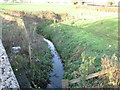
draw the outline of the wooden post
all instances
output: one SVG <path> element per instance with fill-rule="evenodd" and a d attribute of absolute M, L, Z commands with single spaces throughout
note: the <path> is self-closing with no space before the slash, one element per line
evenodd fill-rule
<path fill-rule="evenodd" d="M 63 79 L 62 82 L 62 88 L 68 88 L 69 84 L 69 80 L 67 79 Z"/>
<path fill-rule="evenodd" d="M 22 19 L 19 17 L 15 17 L 1 13 L 0 14 L 2 17 L 3 17 L 7 20 L 12 20 L 17 22 L 18 26 L 20 26 L 24 31 L 28 42 L 28 46 L 29 58 L 29 62 L 31 65 L 31 57 L 32 53 L 31 48 L 31 40 L 30 40 L 28 32 L 25 26 L 25 24 L 23 20 L 24 19 Z M 2 29 L 1 31 L 2 27 L 2 18 L 0 16 L 0 40 L 2 37 L 1 33 L 2 35 Z"/>
<path fill-rule="evenodd" d="M 99 72 L 91 74 L 87 76 L 86 75 L 86 80 L 96 77 L 102 75 L 109 73 L 111 71 L 117 70 L 117 68 L 113 67 L 110 68 L 106 70 L 103 70 Z M 70 80 L 69 83 L 72 84 L 76 83 L 81 81 L 81 78 L 77 78 L 77 79 Z"/>
<path fill-rule="evenodd" d="M 29 58 L 29 63 L 31 67 L 31 58 L 32 54 L 31 47 L 31 41 L 27 30 L 25 26 L 25 24 L 23 20 L 24 19 L 18 18 L 17 20 L 18 26 L 19 26 L 24 29 L 25 34 L 28 42 L 28 46 Z"/>
<path fill-rule="evenodd" d="M 54 23 L 55 24 L 56 23 L 56 19 L 54 18 L 53 17 Z"/>

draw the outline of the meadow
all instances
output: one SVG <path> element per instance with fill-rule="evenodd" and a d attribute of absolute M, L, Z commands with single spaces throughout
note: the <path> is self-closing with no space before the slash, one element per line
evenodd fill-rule
<path fill-rule="evenodd" d="M 52 16 L 48 14 L 48 17 L 51 17 L 51 20 L 46 20 L 45 22 L 41 22 L 37 24 L 36 32 L 51 40 L 54 44 L 61 57 L 62 61 L 63 62 L 65 71 L 64 78 L 65 79 L 71 80 L 80 77 L 84 78 L 84 76 L 97 72 L 101 70 L 102 70 L 102 63 L 101 58 L 105 55 L 109 56 L 110 60 L 111 58 L 114 54 L 119 58 L 120 56 L 118 52 L 118 42 L 119 42 L 118 38 L 120 38 L 118 35 L 118 14 L 114 12 L 103 12 L 78 8 L 76 8 L 72 5 L 59 4 L 30 4 L 16 3 L 18 4 L 10 3 L 7 4 L 3 3 L 5 4 L 0 4 L 0 9 L 5 10 L 13 10 L 29 12 L 33 13 L 35 15 L 36 12 L 45 11 L 47 11 L 45 15 L 47 16 L 48 12 L 54 12 L 55 14 L 60 15 L 62 20 L 57 22 L 53 22 Z M 97 77 L 86 81 L 84 80 L 76 84 L 69 85 L 70 88 L 76 88 L 85 87 L 89 88 L 98 87 L 114 87 L 114 85 L 109 83 L 113 81 L 112 80 L 107 78 L 107 76 L 105 80 L 102 79 Z M 63 14 L 66 13 L 69 15 L 63 17 L 62 14 Z M 118 81 L 116 85 L 120 86 L 120 81 Z M 41 14 L 44 16 L 41 12 L 39 15 Z M 92 68 L 88 66 L 93 66 Z M 82 69 L 84 70 L 82 72 L 81 68 Z M 117 61 L 119 62 L 118 58 Z"/>
<path fill-rule="evenodd" d="M 0 9 L 7 10 L 14 10 L 25 11 L 29 11 L 31 12 L 32 10 L 32 13 L 38 11 L 36 12 L 43 11 L 51 11 L 59 14 L 64 13 L 68 13 L 70 15 L 78 17 L 82 15 L 83 17 L 84 15 L 90 17 L 90 16 L 94 16 L 98 17 L 96 16 L 102 16 L 100 15 L 104 16 L 108 15 L 112 16 L 110 15 L 114 16 L 112 15 L 116 16 L 118 14 L 114 13 L 98 12 L 99 11 L 90 10 L 78 8 L 76 9 L 74 5 L 70 4 L 59 4 L 49 3 L 51 4 L 47 3 L 43 4 L 29 3 L 6 3 L 8 4 L 4 3 L 0 3 Z"/>
<path fill-rule="evenodd" d="M 90 20 L 84 20 L 72 21 L 71 23 L 67 24 L 60 23 L 58 24 L 53 24 L 42 29 L 41 33 L 45 34 L 46 36 L 47 37 L 53 41 L 57 48 L 62 58 L 64 63 L 65 63 L 64 68 L 65 66 L 65 71 L 64 78 L 67 79 L 73 79 L 77 77 L 79 77 L 79 73 L 78 76 L 74 75 L 71 74 L 76 71 L 77 73 L 79 70 L 79 68 L 82 62 L 82 54 L 84 53 L 85 56 L 84 56 L 89 62 L 88 58 L 90 57 L 94 57 L 95 59 L 94 64 L 96 68 L 92 68 L 91 72 L 96 72 L 102 70 L 101 65 L 101 58 L 103 55 L 107 55 L 111 56 L 114 54 L 116 54 L 119 58 L 118 47 L 118 33 L 117 18 L 105 18 L 97 21 L 95 20 L 94 22 Z M 74 24 L 70 24 L 74 22 Z M 91 84 L 90 86 L 92 87 Z M 86 23 L 83 23 L 84 22 Z"/>

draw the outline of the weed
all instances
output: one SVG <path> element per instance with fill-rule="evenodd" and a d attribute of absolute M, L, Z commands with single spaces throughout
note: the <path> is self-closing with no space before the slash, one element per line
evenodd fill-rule
<path fill-rule="evenodd" d="M 49 81 L 49 72 L 51 71 L 52 67 L 52 62 L 51 64 L 50 60 L 52 56 L 49 49 L 46 47 L 48 47 L 46 43 L 45 43 L 40 35 L 36 34 L 36 26 L 35 22 L 37 23 L 36 19 L 34 20 L 35 17 L 30 14 L 26 13 L 24 17 L 23 18 L 25 25 L 24 27 L 22 20 L 15 19 L 15 20 L 16 21 L 8 21 L 4 19 L 3 22 L 3 43 L 8 53 L 10 60 L 11 66 L 12 64 L 13 69 L 17 76 L 18 78 L 24 71 L 24 74 L 26 74 L 30 82 L 31 83 L 33 84 L 34 83 L 36 87 L 34 88 L 42 88 L 46 86 Z M 29 38 L 30 41 L 32 54 L 31 55 L 31 68 L 29 64 L 28 46 L 28 38 Z M 14 46 L 19 46 L 21 47 L 21 51 L 20 52 L 16 54 L 12 53 L 11 48 Z M 25 30 L 29 33 L 25 33 L 24 29 L 27 29 Z M 26 34 L 28 34 L 28 37 L 27 36 L 26 38 Z M 8 17 L 14 17 L 12 16 L 8 15 L 10 16 Z M 20 21 L 20 22 L 16 23 L 18 22 L 16 20 Z M 20 87 L 24 87 L 26 86 L 22 86 Z M 18 13 L 20 12 L 15 12 Z M 23 82 L 19 82 L 21 83 Z M 19 84 L 21 85 L 23 84 Z"/>
<path fill-rule="evenodd" d="M 103 54 L 111 55 L 114 53 L 119 54 L 118 52 L 117 27 L 117 18 L 113 18 L 109 17 L 107 18 L 103 18 L 95 20 L 87 19 L 71 20 L 71 22 L 64 22 L 50 25 L 41 30 L 40 32 L 48 38 L 50 38 L 53 42 L 57 48 L 57 49 L 60 54 L 62 59 L 63 59 L 65 71 L 64 78 L 69 80 L 77 78 L 81 76 L 82 75 L 83 82 L 75 84 L 70 85 L 70 87 L 95 87 L 99 86 L 102 81 L 98 81 L 97 78 L 90 80 L 86 81 L 84 80 L 84 76 L 94 72 L 97 72 L 101 70 L 101 64 L 100 60 Z M 81 56 L 84 61 L 84 56 L 88 58 L 86 59 L 85 60 L 84 64 L 82 64 Z M 94 61 L 94 66 L 92 66 L 88 67 L 92 61 L 91 61 L 93 59 Z M 69 24 L 72 22 L 73 22 L 74 20 L 74 25 Z M 91 60 L 89 58 L 90 56 L 92 57 L 96 57 L 96 58 L 91 58 Z M 81 53 L 86 52 L 85 56 Z M 92 69 L 95 67 L 96 67 L 94 70 Z M 100 86 L 102 87 L 103 86 L 104 88 L 104 85 Z M 102 21 L 102 25 L 101 23 Z M 114 26 L 114 30 L 113 28 Z M 110 27 L 111 26 L 113 27 Z M 88 70 L 89 69 L 91 70 Z M 78 74 L 79 73 L 81 74 Z M 106 85 L 107 87 L 107 84 Z"/>
<path fill-rule="evenodd" d="M 107 80 L 108 84 L 112 85 L 116 87 L 120 86 L 120 78 L 119 73 L 120 75 L 119 67 L 120 69 L 120 63 L 118 59 L 114 53 L 111 57 L 111 58 L 108 56 L 104 55 L 101 59 L 102 64 L 102 68 L 103 70 L 108 69 L 112 67 L 116 68 L 116 70 L 111 70 L 110 73 L 105 76 L 107 79 L 108 77 L 108 82 Z"/>

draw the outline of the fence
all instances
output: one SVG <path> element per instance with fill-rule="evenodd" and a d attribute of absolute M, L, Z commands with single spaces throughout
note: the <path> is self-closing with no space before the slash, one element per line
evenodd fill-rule
<path fill-rule="evenodd" d="M 120 75 L 119 77 L 120 73 L 120 69 L 119 71 L 120 67 L 120 63 L 119 60 L 115 55 L 115 54 L 110 58 L 107 56 L 106 56 L 102 58 L 101 57 L 102 66 L 101 64 L 102 70 L 101 71 L 91 74 L 85 77 L 86 80 L 94 78 L 99 76 L 106 75 L 106 79 L 107 77 L 112 85 L 114 83 L 115 86 L 119 85 L 118 86 L 120 85 L 120 80 L 119 82 L 120 78 Z M 82 79 L 83 78 L 79 78 L 75 79 L 72 80 L 64 79 L 62 81 L 62 88 L 68 88 L 69 86 L 69 84 L 79 83 Z"/>

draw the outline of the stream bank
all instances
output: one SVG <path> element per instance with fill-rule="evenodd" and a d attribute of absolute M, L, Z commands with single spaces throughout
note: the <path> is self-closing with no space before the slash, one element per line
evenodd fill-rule
<path fill-rule="evenodd" d="M 20 11 L 15 11 L 9 10 L 11 11 L 5 11 L 5 14 L 2 14 L 3 18 L 4 16 L 3 27 L 3 43 L 6 49 L 10 59 L 10 62 L 15 73 L 18 81 L 20 83 L 20 87 L 23 88 L 49 88 L 48 86 L 51 85 L 53 89 L 54 88 L 62 88 L 61 81 L 63 77 L 63 72 L 64 74 L 63 66 L 61 62 L 60 58 L 53 44 L 47 40 L 48 42 L 48 45 L 44 42 L 43 38 L 34 31 L 36 31 L 43 28 L 52 23 L 53 23 L 57 22 L 61 20 L 60 15 L 56 14 L 52 12 L 39 12 L 38 11 L 37 16 L 30 13 L 28 13 Z M 28 33 L 29 39 L 31 41 L 32 55 L 31 62 L 29 61 L 28 42 L 26 36 L 26 34 L 24 28 L 21 27 L 17 24 L 22 23 L 17 21 L 18 17 L 23 15 L 22 20 L 24 22 L 24 26 L 26 29 Z M 18 47 L 18 45 L 21 49 L 20 52 L 16 53 L 14 53 L 11 51 L 12 47 Z M 64 18 L 62 16 L 63 20 L 67 14 L 63 14 Z M 45 18 L 42 18 L 41 15 L 42 14 Z M 50 48 L 47 48 L 47 47 L 49 44 Z M 9 19 L 5 19 L 8 17 L 9 17 Z M 40 25 L 39 27 L 36 25 Z M 31 65 L 29 64 L 30 62 L 31 64 Z M 24 79 L 25 81 L 22 80 Z M 54 21 L 53 19 L 54 17 Z M 50 51 L 51 48 L 51 52 Z M 60 69 L 59 67 L 60 65 Z M 52 69 L 53 67 L 53 71 Z M 56 82 L 57 80 L 57 84 Z"/>
<path fill-rule="evenodd" d="M 98 58 L 95 60 L 97 68 L 92 67 L 92 69 L 90 68 L 92 70 L 88 70 L 89 68 L 87 64 L 87 69 L 85 65 L 84 69 L 87 70 L 87 75 L 89 73 L 90 73 L 101 70 L 101 66 L 100 60 L 101 56 L 106 53 L 107 54 L 111 55 L 117 51 L 116 41 L 112 39 L 109 35 L 112 36 L 114 35 L 110 35 L 109 31 L 114 30 L 114 31 L 118 30 L 114 28 L 116 28 L 115 22 L 116 24 L 117 19 L 113 18 L 110 19 L 102 20 L 102 19 L 97 21 L 84 19 L 77 20 L 64 23 L 59 23 L 50 25 L 53 20 L 47 20 L 51 22 L 47 23 L 45 22 L 39 23 L 40 27 L 36 28 L 41 32 L 49 38 L 50 37 L 57 48 L 62 59 L 65 63 L 65 71 L 64 78 L 69 80 L 74 79 L 81 76 L 81 75 L 85 76 L 86 75 L 86 71 L 84 71 L 82 66 L 80 66 L 82 62 L 82 58 L 84 61 L 84 57 L 87 61 L 88 60 L 92 58 L 88 56 L 94 56 Z M 44 43 L 42 39 L 43 38 L 36 38 L 40 36 L 35 34 L 35 38 L 31 37 L 29 37 L 34 40 L 31 42 L 33 46 L 32 51 L 33 49 L 32 65 L 32 69 L 30 73 L 28 75 L 31 80 L 29 82 L 33 81 L 32 84 L 34 88 L 44 88 L 48 84 L 49 80 L 48 81 L 49 75 L 49 71 L 50 73 L 52 69 L 52 65 L 50 61 L 52 57 L 50 54 L 50 51 L 46 52 L 47 46 L 46 44 L 44 47 Z M 4 30 L 5 42 L 6 48 L 8 48 L 8 52 L 12 46 L 16 46 L 20 45 L 24 47 L 24 50 L 22 51 L 23 57 L 20 53 L 20 55 L 16 55 L 12 54 L 13 58 L 11 56 L 11 62 L 16 73 L 17 72 L 22 68 L 22 69 L 26 69 L 26 67 L 23 67 L 28 65 L 24 64 L 29 62 L 28 52 L 26 46 L 29 44 L 24 44 L 24 42 L 20 42 L 25 40 L 25 37 L 17 37 L 16 39 L 16 36 L 23 36 L 19 33 L 15 34 L 16 30 L 21 30 L 13 26 L 12 28 L 10 27 L 13 22 L 9 22 L 10 25 L 6 27 L 4 25 L 4 29 L 11 28 L 9 30 L 14 29 L 12 33 L 6 33 Z M 98 79 L 98 77 L 96 80 L 92 80 L 87 82 L 83 82 L 81 86 L 81 82 L 73 85 L 70 85 L 70 87 L 94 87 L 97 85 L 101 85 Z M 24 19 L 28 29 L 31 31 L 32 30 L 37 30 L 33 27 L 36 26 L 36 22 L 34 22 L 34 17 L 30 18 Z M 111 30 L 107 29 L 105 29 L 106 26 L 110 26 L 111 23 Z M 15 36 L 10 38 L 10 34 L 15 35 Z M 47 13 L 44 15 L 39 14 L 43 17 L 47 15 Z M 85 50 L 87 54 L 82 54 Z M 90 62 L 86 61 L 85 63 L 88 64 Z M 43 21 L 47 19 L 45 18 L 44 17 Z M 100 32 L 102 34 L 100 34 L 96 32 Z M 92 83 L 94 85 L 91 85 L 91 81 Z M 40 29 L 44 29 L 44 31 L 42 30 Z M 30 36 L 34 35 L 30 34 Z M 13 56 L 17 56 L 17 58 L 15 57 Z M 38 17 L 37 20 L 39 20 Z M 17 25 L 18 24 L 14 25 L 17 26 Z M 116 35 L 115 38 L 117 38 Z M 7 47 L 11 46 L 10 47 L 10 48 Z M 30 16 L 32 15 L 27 15 Z M 49 19 L 49 14 L 48 17 Z M 103 24 L 106 23 L 105 25 Z M 100 26 L 102 27 L 97 27 Z M 96 30 L 98 31 L 93 31 Z M 8 36 L 7 38 L 5 37 Z M 13 66 L 16 65 L 15 67 Z M 83 71 L 85 72 L 80 72 Z M 39 86 L 41 87 L 36 87 Z"/>
<path fill-rule="evenodd" d="M 48 47 L 47 43 L 44 42 L 41 36 L 34 32 L 32 32 L 33 29 L 34 31 L 36 27 L 35 23 L 34 18 L 28 17 L 28 15 L 26 19 L 25 17 L 25 25 L 28 25 L 26 26 L 29 30 L 29 35 L 31 35 L 31 37 L 29 37 L 33 40 L 31 40 L 32 54 L 31 65 L 29 65 L 29 59 L 28 48 L 28 43 L 26 39 L 25 32 L 24 34 L 24 29 L 19 26 L 18 25 L 16 19 L 17 21 L 17 17 L 15 20 L 6 20 L 6 18 L 3 19 L 3 30 L 2 34 L 3 36 L 2 40 L 10 60 L 11 65 L 14 72 L 19 83 L 21 89 L 22 88 L 30 88 L 32 85 L 32 88 L 44 88 L 48 86 L 46 85 L 50 82 L 49 77 L 49 73 L 52 69 L 52 65 L 51 61 L 52 55 L 49 48 L 46 47 Z M 21 50 L 17 53 L 15 53 L 11 51 L 12 47 L 16 47 L 19 46 L 21 47 Z M 14 17 L 10 16 L 9 16 L 10 19 Z M 24 83 L 23 80 L 26 80 Z M 6 15 L 5 17 L 7 17 Z"/>
<path fill-rule="evenodd" d="M 81 77 L 81 82 L 69 85 L 70 88 L 89 87 L 87 88 L 100 87 L 104 87 L 104 86 L 103 82 L 104 78 L 99 78 L 100 77 L 90 79 L 85 81 L 84 75 L 85 76 L 86 76 L 92 73 L 97 72 L 102 70 L 102 59 L 103 55 L 108 55 L 108 57 L 110 57 L 114 55 L 115 52 L 116 56 L 119 56 L 118 49 L 118 42 L 117 37 L 118 39 L 117 32 L 117 18 L 111 17 L 103 17 L 105 18 L 93 19 L 83 19 L 73 20 L 69 22 L 65 22 L 52 24 L 47 26 L 44 28 L 40 30 L 41 34 L 50 39 L 54 44 L 62 59 L 64 63 L 64 68 L 65 72 L 64 75 L 64 79 L 66 79 L 70 80 L 75 79 L 79 77 Z M 106 79 L 105 83 L 107 83 L 105 87 L 109 87 L 109 82 L 108 77 L 105 78 Z M 111 87 L 114 87 L 112 84 Z M 114 31 L 114 33 L 110 33 Z"/>

